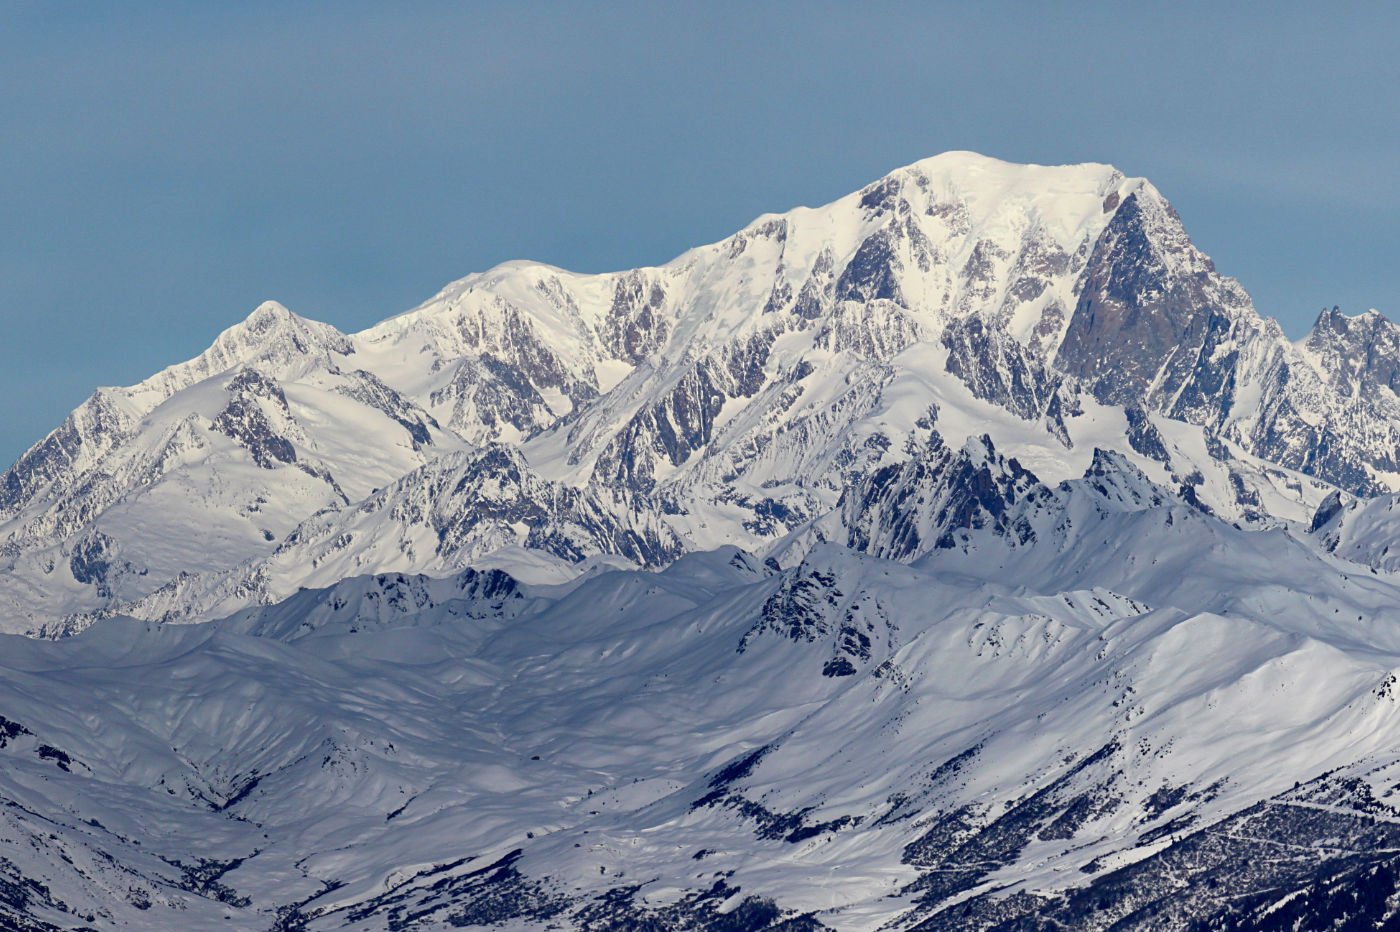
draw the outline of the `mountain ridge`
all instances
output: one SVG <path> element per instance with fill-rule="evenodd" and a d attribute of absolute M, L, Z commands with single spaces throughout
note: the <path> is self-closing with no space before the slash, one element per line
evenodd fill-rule
<path fill-rule="evenodd" d="M 987 523 L 907 564 L 821 542 L 784 570 L 730 548 L 682 556 L 657 573 L 615 568 L 556 586 L 523 584 L 498 571 L 356 577 L 201 625 L 170 625 L 111 618 L 56 643 L 4 635 L 0 783 L 3 869 L 31 883 L 0 908 L 62 927 L 75 914 L 101 926 L 217 928 L 229 922 L 324 929 L 659 925 L 668 928 L 984 929 L 1044 915 L 1080 928 L 1151 928 L 1228 919 L 1243 929 L 1268 928 L 1269 905 L 1282 897 L 1320 897 L 1358 865 L 1387 865 L 1393 832 L 1395 677 L 1400 665 L 1394 576 L 1375 576 L 1287 532 L 1238 529 L 1174 497 L 1118 454 L 1100 453 L 1086 475 L 1017 502 L 1028 536 Z M 1384 871 L 1352 885 L 1390 895 L 1399 881 Z M 1307 904 L 1296 907 L 1355 915 L 1366 906 Z"/>
<path fill-rule="evenodd" d="M 934 423 L 952 444 L 983 434 L 1042 478 L 1057 482 L 1087 468 L 1092 448 L 1119 449 L 1165 483 L 1235 521 L 1305 525 L 1332 487 L 1367 496 L 1400 484 L 1394 451 L 1400 403 L 1392 393 L 1356 390 L 1384 382 L 1399 345 L 1389 322 L 1322 316 L 1312 338 L 1295 345 L 1192 245 L 1175 212 L 1151 184 L 1104 165 L 1022 166 L 959 151 L 916 162 L 827 205 L 761 216 L 737 233 L 658 266 L 593 276 L 517 259 L 451 283 L 418 307 L 351 335 L 266 302 L 197 356 L 128 389 L 102 389 L 4 474 L 0 512 L 9 592 L 0 595 L 29 630 L 70 630 L 85 617 L 132 610 L 183 572 L 224 574 L 266 560 L 318 512 L 348 508 L 441 456 L 499 442 L 517 447 L 541 482 L 643 493 L 683 550 L 733 544 L 761 552 L 833 510 L 851 481 L 905 460 Z M 225 544 L 200 565 L 178 567 L 150 552 L 149 539 L 217 527 Z M 1329 381 L 1323 359 L 1367 360 Z"/>

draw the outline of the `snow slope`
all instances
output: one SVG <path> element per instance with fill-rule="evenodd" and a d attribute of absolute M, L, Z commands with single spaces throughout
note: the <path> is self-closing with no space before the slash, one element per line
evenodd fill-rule
<path fill-rule="evenodd" d="M 3 749 L 0 913 L 62 928 L 432 929 L 505 923 L 508 928 L 765 928 L 784 918 L 810 929 L 988 928 L 1009 915 L 1051 913 L 1076 928 L 1154 927 L 1224 916 L 1244 922 L 1249 895 L 1311 892 L 1331 873 L 1382 860 L 1400 812 L 1387 802 L 1400 756 L 1394 683 L 1400 664 L 1400 585 L 1319 552 L 1289 530 L 1243 531 L 1177 501 L 1119 456 L 1101 452 L 1086 477 L 1031 491 L 1014 510 L 1029 536 L 983 527 L 908 565 L 824 543 L 782 572 L 732 548 L 685 556 L 660 573 L 612 570 L 557 586 L 524 586 L 496 570 L 440 579 L 400 575 L 355 578 L 213 623 L 175 626 L 111 619 L 58 643 L 7 637 L 0 668 Z M 1154 859 L 1210 844 L 1237 821 L 1252 823 L 1229 863 L 1284 845 L 1306 852 L 1306 867 L 1264 859 L 1252 877 L 1217 892 L 1185 866 L 1171 885 L 1135 880 L 1131 904 L 1114 897 L 1122 878 Z M 1106 905 L 1080 912 L 1085 885 Z"/>

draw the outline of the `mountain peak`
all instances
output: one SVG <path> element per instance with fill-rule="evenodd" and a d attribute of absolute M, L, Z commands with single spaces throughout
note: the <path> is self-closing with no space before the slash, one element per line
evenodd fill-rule
<path fill-rule="evenodd" d="M 1123 178 L 1123 173 L 1111 164 L 1095 162 L 1049 164 L 1030 162 L 1017 162 L 1003 159 L 972 150 L 948 150 L 914 161 L 894 171 L 898 172 L 916 170 L 948 174 L 965 174 L 981 172 L 1012 174 L 1058 173 L 1063 174 L 1076 173 L 1106 177 L 1116 175 Z"/>
<path fill-rule="evenodd" d="M 295 314 L 277 300 L 265 300 L 259 304 L 247 317 L 229 329 L 235 331 L 255 332 L 299 321 L 304 319 Z"/>
<path fill-rule="evenodd" d="M 1055 165 L 1011 162 L 972 151 L 955 150 L 928 157 L 894 170 L 870 187 L 879 186 L 891 178 L 910 178 L 922 187 L 954 191 L 969 197 L 984 194 L 994 199 L 1014 199 L 1033 198 L 1038 201 L 1052 200 L 1061 196 L 1088 195 L 1097 198 L 1111 198 L 1103 207 L 1103 213 L 1110 212 L 1121 199 L 1138 190 L 1151 187 L 1145 179 L 1129 177 L 1111 164 L 1090 162 Z"/>
<path fill-rule="evenodd" d="M 1339 306 L 1334 305 L 1319 312 L 1312 329 L 1316 331 L 1321 330 L 1339 330 L 1360 327 L 1375 328 L 1396 325 L 1384 313 L 1375 308 L 1371 308 L 1357 314 L 1349 315 L 1342 311 Z"/>
<path fill-rule="evenodd" d="M 1400 388 L 1400 362 L 1396 358 L 1400 353 L 1400 328 L 1375 308 L 1353 316 L 1347 315 L 1335 306 L 1321 311 L 1310 333 L 1299 344 L 1320 376 L 1337 384 L 1360 385 L 1367 380 L 1389 386 L 1393 391 Z"/>
<path fill-rule="evenodd" d="M 328 325 L 307 319 L 295 314 L 278 301 L 267 300 L 260 303 L 246 318 L 223 331 L 216 339 L 214 345 L 246 342 L 284 333 L 294 333 L 298 331 L 316 331 L 322 333 L 335 330 Z"/>
<path fill-rule="evenodd" d="M 236 368 L 249 366 L 262 369 L 279 378 L 299 374 L 318 364 L 333 367 L 332 356 L 346 356 L 355 352 L 352 341 L 333 326 L 300 317 L 276 301 L 264 301 L 242 321 L 223 331 L 205 351 L 192 359 L 168 368 L 128 390 L 133 398 L 145 397 L 145 404 L 153 407 L 175 392 L 205 379 Z"/>
<path fill-rule="evenodd" d="M 1081 479 L 1067 484 L 1067 486 L 1085 488 L 1116 509 L 1138 510 L 1162 505 L 1168 499 L 1163 490 L 1150 480 L 1139 467 L 1120 452 L 1095 448 L 1092 463 Z"/>

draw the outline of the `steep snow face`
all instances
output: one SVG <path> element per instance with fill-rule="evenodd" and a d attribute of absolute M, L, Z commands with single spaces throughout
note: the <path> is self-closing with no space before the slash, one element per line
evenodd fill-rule
<path fill-rule="evenodd" d="M 1 916 L 64 927 L 77 914 L 93 927 L 181 928 L 425 929 L 508 922 L 510 928 L 763 928 L 785 919 L 806 930 L 985 928 L 1043 914 L 1070 928 L 1253 927 L 1254 912 L 1285 896 L 1313 896 L 1357 864 L 1392 865 L 1399 812 L 1385 797 L 1400 766 L 1394 681 L 1400 665 L 1400 589 L 1283 531 L 1242 531 L 1180 501 L 1118 453 L 1098 452 L 1084 477 L 1020 491 L 1007 524 L 986 521 L 907 565 L 820 543 L 783 571 L 732 548 L 683 556 L 662 572 L 607 571 L 560 586 L 528 586 L 492 570 L 436 580 L 400 574 L 360 577 L 203 625 L 159 625 L 111 618 L 58 643 L 8 637 L 0 654 Z M 991 473 L 998 455 L 978 442 L 952 455 Z"/>
<path fill-rule="evenodd" d="M 593 399 L 616 380 L 618 361 L 600 342 L 593 320 L 585 314 L 604 298 L 605 276 L 576 276 L 562 270 L 526 263 L 511 263 L 452 284 L 420 307 L 356 335 L 357 347 L 372 369 L 426 406 L 439 420 L 473 443 L 500 441 L 518 442 Z"/>
<path fill-rule="evenodd" d="M 1235 523 L 1304 525 L 1335 486 L 1367 496 L 1399 484 L 1394 327 L 1374 314 L 1355 325 L 1327 314 L 1310 340 L 1295 347 L 1190 242 L 1176 214 L 1153 186 L 1103 165 L 1022 166 L 959 152 L 909 165 L 836 202 L 760 218 L 739 233 L 657 267 L 591 276 L 518 261 L 455 282 L 420 307 L 351 336 L 266 303 L 202 354 L 130 388 L 100 390 L 0 479 L 0 629 L 58 633 L 114 611 L 192 618 L 175 601 L 232 586 L 245 605 L 353 573 L 388 570 L 447 572 L 505 550 L 557 577 L 560 562 L 618 558 L 663 564 L 677 552 L 728 545 L 796 552 L 854 522 L 855 488 L 875 479 L 939 483 L 939 467 L 919 471 L 933 431 L 950 450 L 983 436 L 995 451 L 1051 485 L 1083 473 L 1097 449 L 1119 452 L 1180 497 Z M 374 503 L 384 489 L 432 488 L 467 451 L 496 444 L 519 451 L 522 495 L 542 494 L 519 514 L 589 511 L 556 536 L 494 522 L 460 547 L 433 541 L 438 522 Z M 910 525 L 847 538 L 873 541 Z"/>

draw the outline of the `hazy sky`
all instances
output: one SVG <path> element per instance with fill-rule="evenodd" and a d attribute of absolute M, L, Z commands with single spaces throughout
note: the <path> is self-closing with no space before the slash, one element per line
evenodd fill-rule
<path fill-rule="evenodd" d="M 100 384 L 127 384 L 199 351 L 266 297 L 350 331 L 412 306 L 450 280 L 516 256 L 592 272 L 655 263 L 732 232 L 760 213 L 832 200 L 895 167 L 947 149 L 971 149 L 1018 162 L 1105 161 L 1152 179 L 1177 207 L 1198 244 L 1296 336 L 1323 306 L 1400 312 L 1394 257 L 1400 186 L 1400 18 L 1389 5 L 1303 4 L 911 4 L 471 4 L 16 4 L 0 9 L 0 459 L 9 462 Z"/>

